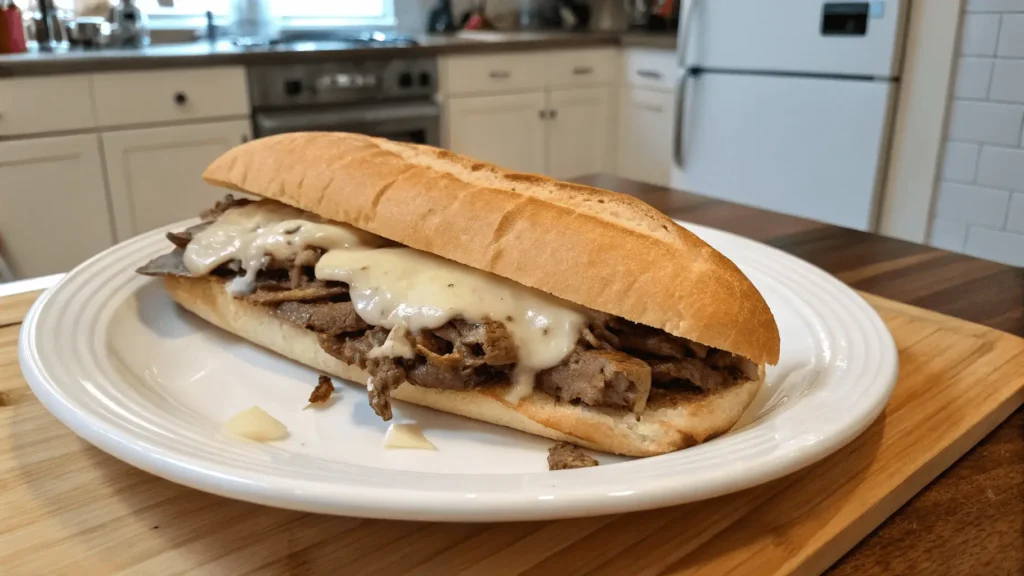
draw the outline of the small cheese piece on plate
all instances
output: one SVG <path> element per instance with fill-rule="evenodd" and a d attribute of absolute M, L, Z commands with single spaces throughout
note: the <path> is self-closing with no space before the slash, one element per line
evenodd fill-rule
<path fill-rule="evenodd" d="M 385 436 L 384 445 L 387 448 L 417 449 L 430 450 L 438 450 L 435 446 L 427 440 L 417 423 L 394 423 L 389 426 Z"/>
<path fill-rule="evenodd" d="M 279 440 L 288 434 L 287 427 L 258 406 L 253 406 L 236 414 L 227 421 L 224 426 L 226 431 L 241 437 L 260 442 Z"/>

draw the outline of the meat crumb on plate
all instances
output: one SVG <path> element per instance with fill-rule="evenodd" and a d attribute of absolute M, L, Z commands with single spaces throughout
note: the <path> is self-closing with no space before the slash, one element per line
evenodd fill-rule
<path fill-rule="evenodd" d="M 596 459 L 590 456 L 577 446 L 564 442 L 560 442 L 548 449 L 548 464 L 551 471 L 597 466 L 599 463 Z"/>
<path fill-rule="evenodd" d="M 318 379 L 318 384 L 312 392 L 308 400 L 309 404 L 321 404 L 330 399 L 335 389 L 331 378 L 325 375 L 320 375 Z"/>

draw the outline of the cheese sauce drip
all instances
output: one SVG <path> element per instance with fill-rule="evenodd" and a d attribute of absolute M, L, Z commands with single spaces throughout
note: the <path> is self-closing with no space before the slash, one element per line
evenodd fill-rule
<path fill-rule="evenodd" d="M 516 346 L 517 358 L 512 387 L 506 399 L 514 403 L 531 393 L 537 372 L 557 365 L 575 348 L 586 318 L 573 304 L 497 276 L 424 252 L 405 247 L 388 247 L 376 249 L 340 249 L 326 252 L 316 266 L 316 278 L 349 283 L 351 299 L 358 314 L 369 324 L 412 331 L 435 329 L 458 317 L 474 322 L 493 320 L 505 324 Z"/>
<path fill-rule="evenodd" d="M 386 243 L 382 238 L 346 224 L 325 221 L 312 214 L 277 202 L 261 201 L 230 209 L 208 227 L 196 235 L 185 249 L 184 264 L 192 275 L 207 275 L 219 266 L 237 259 L 246 275 L 239 277 L 229 285 L 229 291 L 236 295 L 244 294 L 252 291 L 257 273 L 270 263 L 271 258 L 286 261 L 293 258 L 305 248 L 312 247 L 328 250 L 355 247 L 377 247 Z"/>
<path fill-rule="evenodd" d="M 235 296 L 253 291 L 256 274 L 274 259 L 287 262 L 309 246 L 327 250 L 314 268 L 317 279 L 348 283 L 355 310 L 367 323 L 392 329 L 385 344 L 371 351 L 370 357 L 382 356 L 412 358 L 416 355 L 406 333 L 439 328 L 458 316 L 473 323 L 491 320 L 504 323 L 517 348 L 517 361 L 508 400 L 515 403 L 532 392 L 536 372 L 558 365 L 575 347 L 586 319 L 575 305 L 545 293 L 435 255 L 405 247 L 388 246 L 389 241 L 349 225 L 326 221 L 315 215 L 272 201 L 262 201 L 230 209 L 204 230 L 195 235 L 185 249 L 184 264 L 193 275 L 206 275 L 227 262 L 238 260 L 244 273 L 230 283 L 228 289 Z"/>

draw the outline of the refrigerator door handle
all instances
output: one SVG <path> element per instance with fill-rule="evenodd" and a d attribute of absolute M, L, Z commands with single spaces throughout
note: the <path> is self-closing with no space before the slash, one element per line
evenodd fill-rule
<path fill-rule="evenodd" d="M 678 67 L 682 70 L 688 69 L 687 57 L 690 37 L 694 19 L 693 12 L 699 0 L 681 0 L 683 6 L 678 25 L 677 50 Z"/>
<path fill-rule="evenodd" d="M 675 96 L 673 140 L 673 160 L 677 168 L 682 168 L 684 163 L 684 158 L 683 141 L 685 129 L 686 107 L 686 101 L 685 97 L 688 81 L 693 74 L 692 70 L 686 69 L 680 74 L 676 89 Z"/>

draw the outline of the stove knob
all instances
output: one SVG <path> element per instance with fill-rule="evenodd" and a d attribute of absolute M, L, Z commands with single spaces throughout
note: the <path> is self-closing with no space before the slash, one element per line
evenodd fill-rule
<path fill-rule="evenodd" d="M 430 72 L 421 72 L 419 75 L 419 85 L 422 87 L 430 87 L 432 83 L 432 78 Z"/>
<path fill-rule="evenodd" d="M 302 84 L 301 80 L 287 80 L 284 84 L 284 88 L 285 94 L 291 96 L 295 96 L 300 94 L 302 90 Z"/>
<path fill-rule="evenodd" d="M 404 72 L 399 76 L 398 83 L 401 88 L 409 88 L 413 86 L 413 77 L 411 73 L 407 72 Z"/>
<path fill-rule="evenodd" d="M 352 75 L 348 74 L 336 74 L 334 77 L 334 86 L 338 88 L 348 88 L 354 84 L 354 80 Z"/>

